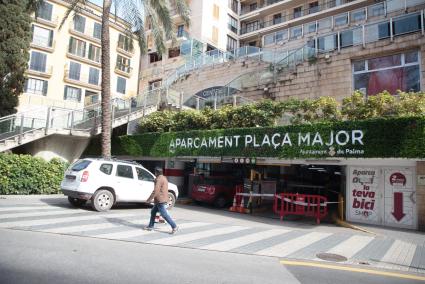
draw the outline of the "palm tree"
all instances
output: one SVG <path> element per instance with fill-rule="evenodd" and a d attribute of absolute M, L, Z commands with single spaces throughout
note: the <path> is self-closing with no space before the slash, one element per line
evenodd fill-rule
<path fill-rule="evenodd" d="M 145 33 L 145 25 L 147 20 L 151 25 L 153 41 L 159 54 L 161 54 L 166 50 L 165 43 L 166 39 L 174 39 L 176 38 L 169 8 L 173 1 L 177 12 L 182 18 L 187 26 L 190 22 L 190 12 L 186 0 L 103 0 L 102 28 L 101 35 L 101 47 L 102 51 L 101 58 L 101 64 L 102 78 L 101 87 L 102 91 L 101 96 L 101 109 L 102 113 L 101 124 L 102 129 L 101 134 L 101 153 L 103 157 L 109 158 L 111 155 L 111 101 L 110 72 L 110 49 L 109 26 L 111 7 L 115 6 L 115 17 L 119 14 L 120 17 L 128 23 L 126 30 L 127 36 L 133 39 L 133 35 L 136 35 L 142 56 L 147 53 L 147 37 Z M 74 16 L 80 12 L 86 0 L 69 0 L 70 5 L 61 23 L 60 28 L 72 12 L 74 12 Z"/>

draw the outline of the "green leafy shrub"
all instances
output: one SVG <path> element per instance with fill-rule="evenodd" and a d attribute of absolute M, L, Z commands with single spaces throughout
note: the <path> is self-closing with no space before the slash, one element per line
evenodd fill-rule
<path fill-rule="evenodd" d="M 67 163 L 64 162 L 58 159 L 53 159 L 48 162 L 42 159 L 28 155 L 0 154 L 0 194 L 6 195 L 13 194 L 50 194 L 59 193 L 60 188 L 59 188 Z"/>
<path fill-rule="evenodd" d="M 230 105 L 226 105 L 216 111 L 208 107 L 201 111 L 193 110 L 156 112 L 142 119 L 139 124 L 138 133 L 181 131 L 213 129 L 222 129 L 252 127 L 267 127 L 274 126 L 284 118 L 290 118 L 285 122 L 294 125 L 322 122 L 332 122 L 344 120 L 360 120 L 372 118 L 422 116 L 425 112 L 425 93 L 406 93 L 400 92 L 396 97 L 385 91 L 373 96 L 366 97 L 360 92 L 356 91 L 352 96 L 343 99 L 342 105 L 332 97 L 323 97 L 312 99 L 291 99 L 279 102 L 264 100 L 251 104 L 234 107 Z"/>

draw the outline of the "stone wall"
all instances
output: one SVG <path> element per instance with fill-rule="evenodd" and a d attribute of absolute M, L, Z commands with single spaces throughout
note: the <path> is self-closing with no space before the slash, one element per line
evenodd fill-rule
<path fill-rule="evenodd" d="M 351 95 L 353 91 L 352 62 L 353 60 L 377 57 L 412 50 L 420 50 L 421 70 L 421 89 L 425 91 L 425 37 L 419 33 L 397 37 L 392 41 L 388 39 L 368 44 L 364 48 L 360 46 L 345 48 L 339 52 L 335 51 L 319 55 L 318 59 L 313 62 L 306 62 L 297 66 L 292 72 L 283 72 L 277 76 L 275 83 L 241 90 L 240 95 L 252 99 L 270 98 L 278 100 L 285 100 L 289 98 L 315 98 L 323 96 L 331 96 L 340 101 L 345 97 Z M 178 91 L 183 91 L 185 100 L 204 89 L 215 86 L 224 86 L 241 75 L 256 70 L 264 70 L 270 64 L 247 58 L 202 68 L 192 73 L 187 77 L 181 79 L 171 87 Z"/>

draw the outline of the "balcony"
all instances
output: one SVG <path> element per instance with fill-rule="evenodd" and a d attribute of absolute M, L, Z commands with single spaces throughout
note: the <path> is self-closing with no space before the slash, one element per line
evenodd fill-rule
<path fill-rule="evenodd" d="M 122 54 L 128 57 L 132 57 L 134 54 L 134 48 L 129 48 L 125 49 L 123 45 L 119 43 L 118 42 L 116 49 L 117 52 Z"/>
<path fill-rule="evenodd" d="M 68 66 L 65 66 L 64 79 L 63 77 L 64 82 L 69 83 L 87 88 L 96 90 L 100 91 L 101 89 L 100 82 L 100 78 L 98 78 L 97 82 L 91 81 L 94 79 L 91 79 L 89 75 L 85 74 L 70 74 L 70 71 L 68 70 Z"/>
<path fill-rule="evenodd" d="M 47 37 L 46 37 L 39 35 L 33 35 L 33 38 L 31 44 L 30 42 L 30 47 L 33 48 L 45 51 L 51 53 L 53 53 L 55 46 L 55 44 L 56 42 L 52 40 L 52 41 Z M 49 44 L 50 42 L 50 46 Z"/>
<path fill-rule="evenodd" d="M 343 5 L 354 1 L 350 0 L 339 0 L 341 1 L 333 0 L 329 0 L 331 1 L 327 1 L 321 5 L 316 6 L 307 8 L 303 10 L 302 15 L 305 15 L 319 12 L 324 10 Z M 258 4 L 254 6 L 249 5 L 243 6 L 241 8 L 241 12 L 240 16 L 244 16 L 250 13 L 257 12 L 260 10 L 265 10 L 271 6 L 277 4 L 277 3 L 286 2 L 286 4 L 291 1 L 283 0 L 268 0 L 270 1 L 266 1 L 262 4 Z"/>
<path fill-rule="evenodd" d="M 87 26 L 83 32 L 75 30 L 73 25 L 71 25 L 71 26 L 69 29 L 69 33 L 76 36 L 80 37 L 98 44 L 101 44 L 101 38 L 99 34 L 99 37 L 95 36 L 95 32 L 93 28 L 91 27 L 87 28 Z"/>
<path fill-rule="evenodd" d="M 66 56 L 71 59 L 72 59 L 88 64 L 92 65 L 96 67 L 101 67 L 101 63 L 90 59 L 75 53 L 69 51 L 69 47 L 68 45 Z"/>
<path fill-rule="evenodd" d="M 49 20 L 50 19 L 45 19 L 38 16 L 37 18 L 34 14 L 32 17 L 32 18 L 34 21 L 38 23 L 52 28 L 56 28 L 58 26 L 59 22 L 59 16 L 51 16 L 53 17 Z"/>
<path fill-rule="evenodd" d="M 294 11 L 288 8 L 288 12 L 289 10 L 291 14 L 283 15 L 277 22 L 276 19 L 267 21 L 260 20 L 255 24 L 243 27 L 242 28 L 240 33 L 241 35 L 252 32 L 256 31 L 272 26 L 310 15 L 325 11 L 337 7 L 347 7 L 344 5 L 352 4 L 352 5 L 359 1 L 343 0 L 336 2 L 336 0 L 332 0 L 316 6 L 303 6 L 301 10 Z M 265 4 L 260 8 L 255 9 L 255 11 L 268 6 L 284 1 L 285 0 L 278 0 L 276 1 L 270 1 Z M 265 5 L 272 2 L 274 3 Z M 254 15 L 258 16 L 258 13 Z M 265 12 L 264 15 L 268 15 Z M 244 20 L 248 22 L 248 19 Z"/>
<path fill-rule="evenodd" d="M 27 69 L 26 73 L 29 75 L 46 78 L 50 78 L 52 75 L 53 66 L 49 65 L 48 66 L 44 66 L 44 68 L 32 69 L 31 67 L 28 69 Z"/>
<path fill-rule="evenodd" d="M 133 68 L 127 65 L 120 64 L 116 64 L 114 72 L 118 74 L 126 77 L 129 78 L 132 76 L 132 72 Z"/>

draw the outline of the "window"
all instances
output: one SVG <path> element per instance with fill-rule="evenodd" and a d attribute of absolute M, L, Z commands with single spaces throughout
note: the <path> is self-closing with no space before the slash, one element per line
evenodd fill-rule
<path fill-rule="evenodd" d="M 332 26 L 332 19 L 331 17 L 327 17 L 329 18 L 322 19 L 318 21 L 318 28 L 317 26 L 318 31 L 321 31 L 326 29 L 330 29 Z"/>
<path fill-rule="evenodd" d="M 236 13 L 238 13 L 238 1 L 236 0 L 229 0 L 229 5 L 232 11 Z"/>
<path fill-rule="evenodd" d="M 79 81 L 80 79 L 81 68 L 81 64 L 74 62 L 70 62 L 69 77 L 71 79 Z"/>
<path fill-rule="evenodd" d="M 354 40 L 353 35 L 353 30 L 348 30 L 346 31 L 342 31 L 340 34 L 340 44 L 341 48 L 352 46 L 354 42 L 352 41 Z"/>
<path fill-rule="evenodd" d="M 286 29 L 284 30 L 283 30 L 276 32 L 276 36 L 275 37 L 276 43 L 278 43 L 288 39 L 288 30 Z"/>
<path fill-rule="evenodd" d="M 85 93 L 85 98 L 84 102 L 85 106 L 87 106 L 95 104 L 99 102 L 99 94 L 95 92 L 93 92 L 86 90 Z"/>
<path fill-rule="evenodd" d="M 366 18 L 366 11 L 365 9 L 361 9 L 359 10 L 358 10 L 351 12 L 351 22 L 355 22 L 364 21 Z"/>
<path fill-rule="evenodd" d="M 47 96 L 48 82 L 44 80 L 42 80 L 32 78 L 28 78 L 25 83 L 25 92 L 33 94 Z"/>
<path fill-rule="evenodd" d="M 219 32 L 218 28 L 214 26 L 212 28 L 212 40 L 215 44 L 216 43 L 218 42 Z"/>
<path fill-rule="evenodd" d="M 359 90 L 369 96 L 374 95 L 385 90 L 392 94 L 396 94 L 398 90 L 405 91 L 420 91 L 420 71 L 418 53 L 417 51 L 410 51 L 405 53 L 356 61 L 353 62 L 353 73 L 354 89 Z"/>
<path fill-rule="evenodd" d="M 80 102 L 81 98 L 81 90 L 82 89 L 69 86 L 65 86 L 64 95 L 64 100 L 68 100 Z"/>
<path fill-rule="evenodd" d="M 53 41 L 53 30 L 46 29 L 38 26 L 32 25 L 32 43 L 39 46 L 48 47 L 52 47 Z"/>
<path fill-rule="evenodd" d="M 336 47 L 336 35 L 334 34 L 330 35 L 321 37 L 318 38 L 318 49 L 322 51 L 330 51 L 335 49 Z"/>
<path fill-rule="evenodd" d="M 43 53 L 35 51 L 32 51 L 31 54 L 30 65 L 29 69 L 32 70 L 42 72 L 46 72 L 46 67 L 47 55 Z"/>
<path fill-rule="evenodd" d="M 112 171 L 113 165 L 111 164 L 101 164 L 100 168 L 98 169 L 102 172 L 108 175 L 110 175 Z"/>
<path fill-rule="evenodd" d="M 126 90 L 126 79 L 121 77 L 117 77 L 117 86 L 116 90 L 118 93 L 125 94 Z"/>
<path fill-rule="evenodd" d="M 152 63 L 157 62 L 162 60 L 162 56 L 157 53 L 158 52 L 152 52 L 154 53 L 150 53 L 149 56 L 149 63 Z"/>
<path fill-rule="evenodd" d="M 133 173 L 132 168 L 131 166 L 123 165 L 117 165 L 117 170 L 116 175 L 119 177 L 128 178 L 133 179 Z"/>
<path fill-rule="evenodd" d="M 227 37 L 227 43 L 226 47 L 227 51 L 231 51 L 236 49 L 237 47 L 237 40 L 232 37 L 228 36 Z"/>
<path fill-rule="evenodd" d="M 258 21 L 253 21 L 255 22 L 247 23 L 246 26 L 246 32 L 248 33 L 254 31 L 258 29 L 259 25 Z"/>
<path fill-rule="evenodd" d="M 162 79 L 158 79 L 160 80 L 150 81 L 148 84 L 148 90 L 151 91 L 161 87 L 162 83 Z"/>
<path fill-rule="evenodd" d="M 419 14 L 415 14 L 413 15 L 405 16 L 393 19 L 393 29 L 394 35 L 397 35 L 404 34 L 421 30 L 421 15 Z"/>
<path fill-rule="evenodd" d="M 93 37 L 99 39 L 101 39 L 101 35 L 102 25 L 99 23 L 95 22 L 93 28 Z"/>
<path fill-rule="evenodd" d="M 318 1 L 314 2 L 309 3 L 309 14 L 311 14 L 319 12 L 319 5 Z"/>
<path fill-rule="evenodd" d="M 154 177 L 149 173 L 145 170 L 141 168 L 137 167 L 136 168 L 137 175 L 139 180 L 150 181 L 154 181 Z"/>
<path fill-rule="evenodd" d="M 48 21 L 52 21 L 52 15 L 53 5 L 49 3 L 46 1 L 42 1 L 40 4 L 36 13 L 38 15 L 36 15 L 37 17 Z"/>
<path fill-rule="evenodd" d="M 88 53 L 88 58 L 91 60 L 99 63 L 100 62 L 101 54 L 101 48 L 96 46 L 90 43 Z"/>
<path fill-rule="evenodd" d="M 184 25 L 179 25 L 177 28 L 177 37 L 183 37 L 184 35 Z"/>
<path fill-rule="evenodd" d="M 249 10 L 252 11 L 256 10 L 257 8 L 257 3 L 254 3 L 249 5 Z"/>
<path fill-rule="evenodd" d="M 273 15 L 273 25 L 275 25 L 281 23 L 282 23 L 282 14 L 280 13 L 278 14 Z"/>
<path fill-rule="evenodd" d="M 127 58 L 120 55 L 117 55 L 117 59 L 116 66 L 117 69 L 127 73 L 130 73 L 131 69 L 130 64 L 130 59 Z"/>
<path fill-rule="evenodd" d="M 293 18 L 297 18 L 303 16 L 302 6 L 294 8 L 293 13 Z"/>
<path fill-rule="evenodd" d="M 264 36 L 264 44 L 265 46 L 270 45 L 275 43 L 275 33 L 271 34 L 269 34 Z"/>
<path fill-rule="evenodd" d="M 368 18 L 373 17 L 375 17 L 380 16 L 385 14 L 385 3 L 383 2 L 372 6 L 370 6 L 368 8 Z"/>
<path fill-rule="evenodd" d="M 213 17 L 218 20 L 219 18 L 219 6 L 215 4 L 213 4 Z"/>
<path fill-rule="evenodd" d="M 176 48 L 170 48 L 168 51 L 168 58 L 174 58 L 180 56 L 180 48 L 178 47 L 174 47 Z"/>
<path fill-rule="evenodd" d="M 346 13 L 342 14 L 335 16 L 334 21 L 335 19 L 335 27 L 346 25 L 348 24 L 348 15 L 349 14 Z"/>
<path fill-rule="evenodd" d="M 80 15 L 75 15 L 73 20 L 74 24 L 74 30 L 79 32 L 84 33 L 85 29 L 85 23 L 86 19 Z"/>
<path fill-rule="evenodd" d="M 296 26 L 298 27 L 294 27 L 290 29 L 290 35 L 291 39 L 295 39 L 301 37 L 302 35 L 302 26 Z"/>
<path fill-rule="evenodd" d="M 230 30 L 236 34 L 237 34 L 238 30 L 238 24 L 236 19 L 229 15 L 228 16 L 228 21 L 229 19 L 228 26 L 229 30 Z"/>
<path fill-rule="evenodd" d="M 89 73 L 89 84 L 98 85 L 99 85 L 99 81 L 100 73 L 99 69 L 98 69 L 91 67 L 90 66 Z"/>
<path fill-rule="evenodd" d="M 86 47 L 86 42 L 79 40 L 71 36 L 69 44 L 69 50 L 68 48 L 69 53 L 80 56 L 81 57 L 85 57 Z"/>
<path fill-rule="evenodd" d="M 133 51 L 133 43 L 132 39 L 125 35 L 121 34 L 119 34 L 118 44 L 118 48 L 122 49 L 129 52 Z"/>
<path fill-rule="evenodd" d="M 304 28 L 304 32 L 305 34 L 316 33 L 317 27 L 316 22 L 314 22 L 306 24 Z"/>
<path fill-rule="evenodd" d="M 78 171 L 76 172 L 86 169 L 91 163 L 91 161 L 87 160 L 78 160 L 74 165 L 73 163 L 71 170 L 74 171 Z"/>

